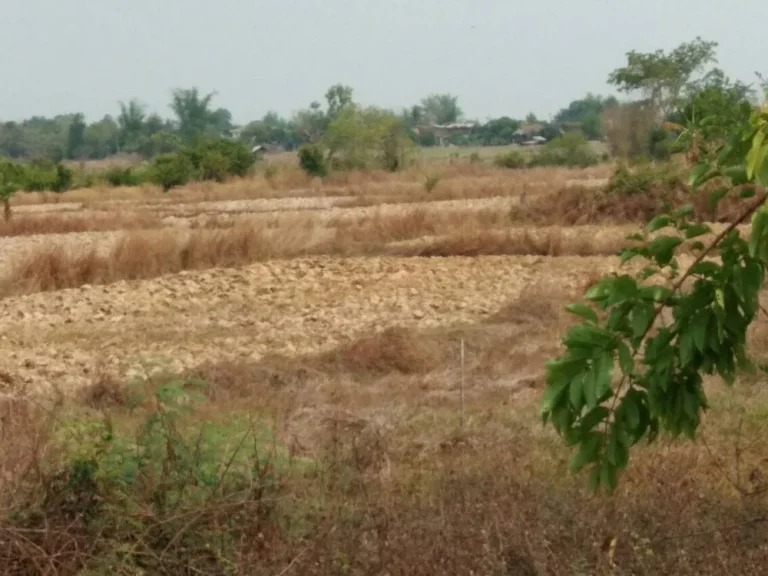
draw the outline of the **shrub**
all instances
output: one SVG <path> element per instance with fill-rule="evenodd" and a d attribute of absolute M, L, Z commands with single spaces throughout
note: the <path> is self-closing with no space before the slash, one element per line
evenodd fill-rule
<path fill-rule="evenodd" d="M 189 182 L 193 177 L 195 173 L 195 168 L 187 155 L 180 153 L 170 153 L 157 156 L 152 163 L 149 172 L 150 180 L 154 183 L 162 187 L 165 192 L 174 187 L 182 186 Z"/>
<path fill-rule="evenodd" d="M 215 139 L 203 139 L 194 146 L 183 149 L 181 153 L 188 158 L 197 172 L 198 177 L 207 180 L 224 181 L 227 175 L 231 175 L 243 177 L 247 175 L 255 160 L 249 149 L 244 144 L 221 138 Z"/>
<path fill-rule="evenodd" d="M 638 165 L 631 169 L 624 163 L 619 163 L 613 171 L 606 188 L 607 192 L 629 196 L 640 194 L 660 194 L 664 195 L 677 190 L 682 190 L 686 188 L 685 180 L 678 167 L 669 163 L 662 164 L 650 163 Z"/>
<path fill-rule="evenodd" d="M 298 153 L 300 166 L 306 173 L 312 176 L 318 176 L 322 177 L 328 175 L 328 170 L 324 151 L 322 147 L 316 144 L 309 144 L 301 145 Z"/>
<path fill-rule="evenodd" d="M 426 175 L 424 181 L 424 188 L 427 193 L 431 193 L 436 187 L 439 183 L 441 179 L 439 175 Z"/>
<path fill-rule="evenodd" d="M 527 163 L 525 156 L 520 152 L 516 150 L 511 150 L 511 151 L 497 156 L 494 160 L 494 164 L 498 167 L 513 169 L 525 167 Z"/>
<path fill-rule="evenodd" d="M 53 183 L 52 190 L 56 192 L 65 192 L 71 188 L 74 180 L 74 175 L 73 170 L 60 163 L 56 165 L 55 175 L 55 179 Z"/>
<path fill-rule="evenodd" d="M 554 166 L 587 167 L 598 163 L 598 157 L 591 149 L 589 143 L 581 133 L 575 132 L 569 132 L 552 140 L 540 148 L 539 152 L 531 158 L 530 166 Z"/>
<path fill-rule="evenodd" d="M 105 181 L 113 187 L 126 186 L 138 186 L 142 184 L 142 176 L 130 168 L 112 167 L 104 172 L 103 176 Z"/>

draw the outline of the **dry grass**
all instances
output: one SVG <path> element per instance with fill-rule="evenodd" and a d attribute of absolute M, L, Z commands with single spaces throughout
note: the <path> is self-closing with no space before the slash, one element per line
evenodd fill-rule
<path fill-rule="evenodd" d="M 535 229 L 483 229 L 482 223 L 493 219 L 486 213 L 479 213 L 476 222 L 469 216 L 463 216 L 465 226 L 456 229 L 454 217 L 434 218 L 419 210 L 405 215 L 377 216 L 364 222 L 331 228 L 319 227 L 315 219 L 306 216 L 275 218 L 272 226 L 255 226 L 246 219 L 224 228 L 203 228 L 186 231 L 168 229 L 124 233 L 111 249 L 69 249 L 56 245 L 42 245 L 10 260 L 8 273 L 0 284 L 0 294 L 15 295 L 77 287 L 86 284 L 104 284 L 124 280 L 145 279 L 187 270 L 199 270 L 220 267 L 235 267 L 276 258 L 290 258 L 309 255 L 395 255 L 416 257 L 506 255 L 579 256 L 615 254 L 623 239 L 623 231 L 617 230 L 619 234 L 597 234 L 592 230 L 563 230 L 558 227 Z"/>
<path fill-rule="evenodd" d="M 0 237 L 6 236 L 22 236 L 46 234 L 58 234 L 122 230 L 155 229 L 164 227 L 163 221 L 148 212 L 135 213 L 111 212 L 113 213 L 93 213 L 86 216 L 65 213 L 59 214 L 17 215 L 9 221 L 0 221 Z"/>
<path fill-rule="evenodd" d="M 216 384 L 192 418 L 216 424 L 248 409 L 290 446 L 290 466 L 265 446 L 264 474 L 244 493 L 225 482 L 208 500 L 193 505 L 162 505 L 183 478 L 164 484 L 164 476 L 149 480 L 147 494 L 88 480 L 87 459 L 66 459 L 53 424 L 78 413 L 75 405 L 49 415 L 26 400 L 0 399 L 0 506 L 20 513 L 0 520 L 0 559 L 7 574 L 51 573 L 66 576 L 110 567 L 118 573 L 249 573 L 438 575 L 443 574 L 607 574 L 618 576 L 633 574 L 762 574 L 768 557 L 764 438 L 768 428 L 764 396 L 757 386 L 741 386 L 726 399 L 713 390 L 714 409 L 706 419 L 699 444 L 665 439 L 650 448 L 639 446 L 614 496 L 586 495 L 583 477 L 566 473 L 567 451 L 535 417 L 541 377 L 508 379 L 534 372 L 557 350 L 557 336 L 569 324 L 561 305 L 573 296 L 549 286 L 533 287 L 481 325 L 422 331 L 403 327 L 362 335 L 326 355 L 201 366 L 194 375 Z M 120 385 L 99 374 L 87 398 L 90 422 L 110 418 L 116 439 L 137 429 L 143 418 L 158 414 L 149 405 L 138 411 L 125 406 Z M 467 342 L 466 420 L 460 428 L 457 342 Z M 164 447 L 153 456 L 173 467 L 184 461 L 178 454 L 171 461 Z M 72 431 L 94 429 L 79 421 Z M 221 449 L 228 455 L 234 446 L 223 442 Z M 124 498 L 135 498 L 125 512 Z"/>

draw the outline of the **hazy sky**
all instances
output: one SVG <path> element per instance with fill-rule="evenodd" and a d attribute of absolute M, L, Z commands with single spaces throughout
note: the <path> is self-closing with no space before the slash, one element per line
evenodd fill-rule
<path fill-rule="evenodd" d="M 359 102 L 397 108 L 415 103 L 431 91 L 456 93 L 467 117 L 481 119 L 503 115 L 521 117 L 531 111 L 544 118 L 587 92 L 609 93 L 605 79 L 611 70 L 623 64 L 627 50 L 669 49 L 698 35 L 719 42 L 719 62 L 730 76 L 750 82 L 756 69 L 768 72 L 767 0 L 151 0 L 0 0 L 3 25 L 0 41 L 2 72 L 0 79 L 0 119 L 83 111 L 90 121 L 118 110 L 118 101 L 137 97 L 163 116 L 170 116 L 169 104 L 171 88 L 196 86 L 205 91 L 218 91 L 215 103 L 230 109 L 237 123 L 256 119 L 271 109 L 285 115 L 323 98 L 327 86 L 339 82 L 351 85 Z"/>

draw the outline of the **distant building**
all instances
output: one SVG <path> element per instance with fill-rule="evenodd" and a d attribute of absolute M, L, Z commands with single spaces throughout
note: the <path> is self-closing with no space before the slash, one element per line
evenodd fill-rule
<path fill-rule="evenodd" d="M 467 122 L 465 123 L 454 123 L 442 125 L 435 124 L 417 127 L 414 131 L 417 135 L 427 132 L 431 132 L 435 136 L 438 146 L 447 146 L 450 142 L 453 135 L 458 134 L 467 134 L 477 127 L 477 124 L 473 122 Z"/>

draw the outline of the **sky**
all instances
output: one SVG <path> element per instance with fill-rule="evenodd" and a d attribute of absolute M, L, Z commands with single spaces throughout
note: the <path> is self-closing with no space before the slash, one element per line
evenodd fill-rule
<path fill-rule="evenodd" d="M 171 89 L 197 87 L 204 93 L 216 91 L 214 105 L 228 108 L 238 124 L 259 118 L 271 109 L 285 116 L 322 99 L 329 85 L 341 83 L 354 87 L 355 101 L 398 109 L 413 104 L 434 91 L 455 94 L 467 118 L 480 120 L 505 115 L 520 118 L 531 112 L 544 119 L 587 93 L 615 93 L 605 81 L 610 71 L 624 64 L 626 51 L 668 50 L 697 36 L 719 42 L 719 65 L 733 78 L 752 83 L 756 69 L 768 74 L 768 35 L 763 31 L 768 20 L 768 2 L 761 0 L 194 0 L 2 0 L 0 107 L 0 120 L 18 120 L 27 116 L 83 112 L 89 121 L 119 112 L 118 102 L 136 98 L 168 118 Z"/>

